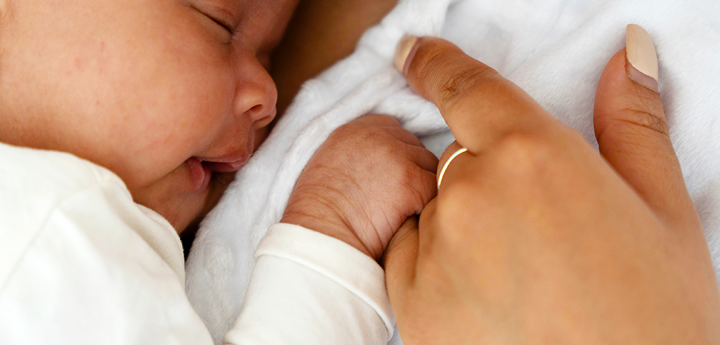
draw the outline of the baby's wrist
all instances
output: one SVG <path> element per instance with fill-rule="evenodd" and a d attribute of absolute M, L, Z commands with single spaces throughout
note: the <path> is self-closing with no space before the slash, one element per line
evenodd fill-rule
<path fill-rule="evenodd" d="M 339 240 L 353 247 L 377 261 L 380 258 L 372 254 L 369 249 L 365 246 L 353 230 L 338 217 L 330 212 L 317 211 L 315 212 L 299 212 L 295 210 L 288 209 L 281 220 L 282 223 L 298 225 L 334 238 Z"/>

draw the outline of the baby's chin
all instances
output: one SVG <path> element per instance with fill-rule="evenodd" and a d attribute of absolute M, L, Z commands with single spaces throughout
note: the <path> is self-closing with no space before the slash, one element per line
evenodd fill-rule
<path fill-rule="evenodd" d="M 181 167 L 160 179 L 148 185 L 140 187 L 129 187 L 130 192 L 135 202 L 152 210 L 164 217 L 175 229 L 179 234 L 196 220 L 203 212 L 211 189 L 209 185 L 199 190 L 191 178 L 187 168 Z"/>
<path fill-rule="evenodd" d="M 235 173 L 213 173 L 209 183 L 202 190 L 195 190 L 193 185 L 186 178 L 178 182 L 178 176 L 169 175 L 157 182 L 147 187 L 131 191 L 135 202 L 151 209 L 165 218 L 174 228 L 179 235 L 188 228 L 196 228 L 199 223 L 219 201 L 222 195 L 234 178 Z"/>
<path fill-rule="evenodd" d="M 208 190 L 180 194 L 170 190 L 163 191 L 155 187 L 151 187 L 150 189 L 134 193 L 131 192 L 136 203 L 151 209 L 165 218 L 175 229 L 179 234 L 184 230 L 199 217 L 204 208 L 205 202 L 209 193 Z"/>

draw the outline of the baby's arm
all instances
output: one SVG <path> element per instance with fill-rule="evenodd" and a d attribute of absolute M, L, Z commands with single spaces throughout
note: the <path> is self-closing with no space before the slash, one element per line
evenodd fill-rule
<path fill-rule="evenodd" d="M 314 231 L 290 224 L 276 224 L 270 228 L 255 253 L 256 263 L 240 314 L 233 329 L 225 335 L 224 343 L 239 345 L 301 344 L 324 345 L 385 345 L 392 336 L 395 322 L 385 288 L 384 271 L 374 260 L 345 243 Z"/>
<path fill-rule="evenodd" d="M 313 157 L 297 182 L 282 221 L 290 224 L 276 224 L 270 229 L 255 253 L 256 264 L 241 313 L 233 329 L 226 335 L 225 342 L 232 344 L 385 344 L 392 336 L 394 320 L 385 288 L 384 272 L 377 262 L 394 233 L 408 217 L 418 213 L 435 194 L 435 179 L 436 157 L 424 148 L 415 136 L 401 128 L 397 120 L 388 116 L 370 115 L 361 118 L 335 131 Z"/>

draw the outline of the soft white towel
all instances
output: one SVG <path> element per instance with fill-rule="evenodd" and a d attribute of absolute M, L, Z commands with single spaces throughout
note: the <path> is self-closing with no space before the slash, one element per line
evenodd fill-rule
<path fill-rule="evenodd" d="M 280 220 L 293 186 L 308 160 L 334 129 L 364 114 L 371 112 L 393 115 L 401 119 L 404 127 L 421 136 L 427 147 L 438 155 L 452 139 L 437 109 L 411 92 L 400 73 L 394 70 L 391 63 L 396 44 L 404 33 L 441 36 L 456 43 L 469 54 L 491 66 L 524 89 L 560 120 L 579 131 L 592 145 L 597 145 L 593 135 L 592 113 L 595 90 L 603 68 L 613 54 L 624 47 L 625 24 L 635 23 L 644 27 L 654 39 L 659 57 L 660 85 L 673 143 L 680 160 L 688 187 L 702 220 L 710 246 L 716 270 L 720 270 L 720 2 L 711 0 L 545 0 L 541 1 L 519 0 L 401 0 L 397 7 L 377 26 L 365 33 L 354 54 L 305 84 L 266 142 L 241 171 L 219 204 L 203 223 L 187 263 L 187 294 L 218 342 L 237 317 L 253 266 L 252 253 L 270 225 Z"/>

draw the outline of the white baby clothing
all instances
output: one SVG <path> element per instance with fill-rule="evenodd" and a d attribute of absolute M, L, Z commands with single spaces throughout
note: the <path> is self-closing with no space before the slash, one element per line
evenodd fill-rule
<path fill-rule="evenodd" d="M 0 143 L 0 289 L 0 345 L 53 344 L 175 344 L 212 345 L 213 341 L 205 325 L 188 301 L 184 287 L 183 250 L 178 236 L 172 226 L 154 211 L 134 203 L 124 183 L 109 170 L 66 153 L 20 148 Z M 225 338 L 225 343 L 239 345 L 302 344 L 374 344 L 386 342 L 392 336 L 394 321 L 386 295 L 383 270 L 374 260 L 343 242 L 295 225 L 275 224 L 256 252 L 257 263 L 240 317 Z"/>

